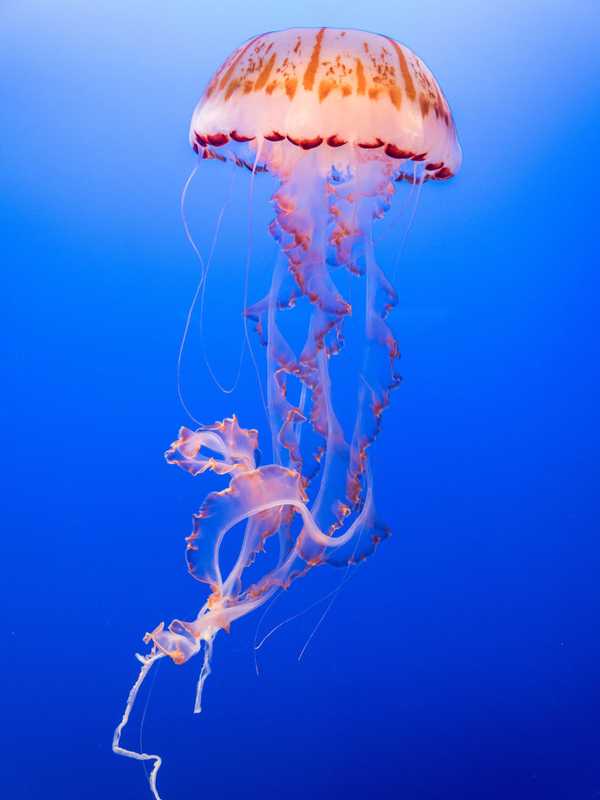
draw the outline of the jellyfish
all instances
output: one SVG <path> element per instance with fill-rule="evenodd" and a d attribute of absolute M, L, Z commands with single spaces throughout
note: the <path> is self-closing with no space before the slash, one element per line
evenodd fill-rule
<path fill-rule="evenodd" d="M 388 211 L 399 181 L 417 185 L 450 179 L 460 168 L 461 152 L 450 108 L 433 74 L 413 52 L 391 37 L 355 30 L 297 28 L 255 36 L 235 51 L 215 73 L 192 115 L 189 141 L 199 161 L 232 162 L 253 175 L 268 172 L 277 180 L 270 231 L 280 252 L 267 295 L 245 308 L 245 320 L 256 332 L 266 356 L 266 391 L 271 463 L 258 464 L 258 430 L 241 427 L 236 416 L 192 429 L 182 426 L 165 459 L 196 478 L 210 470 L 224 479 L 223 489 L 209 493 L 193 517 L 193 529 L 185 541 L 188 572 L 206 588 L 196 618 L 159 624 L 143 638 L 150 651 L 138 657 L 141 667 L 112 740 L 116 754 L 153 762 L 148 781 L 155 800 L 161 800 L 156 783 L 161 757 L 125 748 L 120 741 L 140 688 L 153 664 L 165 657 L 178 665 L 203 652 L 193 711 L 201 711 L 203 686 L 210 672 L 215 637 L 318 565 L 349 566 L 362 562 L 390 533 L 376 513 L 369 449 L 377 435 L 393 389 L 398 385 L 399 346 L 387 320 L 398 295 L 376 259 L 372 225 Z M 357 373 L 354 421 L 344 425 L 336 411 L 332 389 L 331 358 L 343 355 L 345 323 L 354 308 L 339 288 L 341 273 L 362 286 L 362 354 L 354 365 Z M 293 345 L 282 330 L 281 317 L 302 304 L 308 311 L 302 345 Z M 243 525 L 238 556 L 229 571 L 223 571 L 219 552 L 226 535 Z M 249 581 L 246 568 L 258 563 L 267 540 L 273 536 L 277 544 L 277 562 Z"/>

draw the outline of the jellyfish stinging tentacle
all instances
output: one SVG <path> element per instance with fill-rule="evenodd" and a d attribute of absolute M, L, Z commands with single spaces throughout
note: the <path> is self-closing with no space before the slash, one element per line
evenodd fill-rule
<path fill-rule="evenodd" d="M 400 378 L 395 370 L 400 348 L 386 320 L 397 301 L 397 293 L 376 261 L 372 227 L 389 209 L 397 184 L 447 180 L 460 168 L 461 154 L 450 109 L 433 75 L 414 53 L 391 38 L 357 30 L 290 29 L 255 37 L 234 52 L 216 72 L 193 114 L 189 139 L 200 160 L 229 161 L 254 173 L 271 173 L 279 183 L 272 199 L 275 215 L 269 230 L 280 250 L 268 294 L 245 309 L 264 347 L 272 464 L 257 465 L 258 431 L 240 427 L 236 416 L 192 430 L 183 427 L 165 457 L 195 478 L 210 470 L 223 478 L 227 485 L 207 496 L 194 516 L 186 552 L 188 572 L 208 589 L 195 619 L 161 623 L 143 638 L 151 648 L 131 692 L 112 745 L 115 752 L 140 760 L 154 760 L 149 787 L 159 799 L 156 778 L 161 758 L 121 747 L 120 740 L 138 692 L 153 662 L 165 656 L 180 665 L 204 649 L 193 710 L 200 711 L 215 637 L 317 565 L 349 566 L 366 558 L 389 533 L 375 515 L 369 448 L 378 434 L 382 415 Z M 343 394 L 354 394 L 354 418 L 350 425 L 336 413 L 336 387 L 331 368 L 333 356 L 344 356 L 344 327 L 357 310 L 340 289 L 342 274 L 363 290 L 358 304 L 362 327 L 361 355 L 354 359 L 355 382 Z M 244 526 L 239 552 L 231 569 L 223 575 L 219 551 L 226 535 L 239 525 Z M 278 562 L 249 581 L 246 576 L 271 537 L 278 537 Z M 307 325 L 300 346 L 285 335 L 284 317 L 292 318 L 302 305 Z"/>

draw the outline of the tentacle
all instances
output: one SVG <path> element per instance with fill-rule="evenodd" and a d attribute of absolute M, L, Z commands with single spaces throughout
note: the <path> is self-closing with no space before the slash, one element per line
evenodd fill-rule
<path fill-rule="evenodd" d="M 373 165 L 363 164 L 360 170 L 349 171 L 345 176 L 337 174 L 332 184 L 332 201 L 335 223 L 331 236 L 331 244 L 334 249 L 336 263 L 344 263 L 353 274 L 365 274 L 366 284 L 365 313 L 365 345 L 363 363 L 361 369 L 357 416 L 351 442 L 346 495 L 352 507 L 359 505 L 362 496 L 367 459 L 367 448 L 372 444 L 378 432 L 382 413 L 389 403 L 391 389 L 399 385 L 400 378 L 395 369 L 395 362 L 399 355 L 398 345 L 385 320 L 391 310 L 397 303 L 397 293 L 375 261 L 372 234 L 373 221 L 381 217 L 387 209 L 394 191 L 391 170 L 386 171 Z"/>
<path fill-rule="evenodd" d="M 154 761 L 153 765 L 149 775 L 149 783 L 151 791 L 155 800 L 161 800 L 156 784 L 158 772 L 162 763 L 160 755 L 134 751 L 122 747 L 120 741 L 122 733 L 128 722 L 140 689 L 153 665 L 163 654 L 154 649 L 149 656 L 137 656 L 141 663 L 140 672 L 129 693 L 125 709 L 121 719 L 114 732 L 112 750 L 116 754 L 141 761 Z"/>
<path fill-rule="evenodd" d="M 211 662 L 214 637 L 212 637 L 205 640 L 204 658 L 197 685 L 194 709 L 194 713 L 201 713 L 202 707 L 202 695 L 204 686 L 207 679 L 211 673 Z"/>
<path fill-rule="evenodd" d="M 269 601 L 280 588 L 285 589 L 315 566 L 325 563 L 347 567 L 365 559 L 390 532 L 376 517 L 367 452 L 378 432 L 382 412 L 389 403 L 391 390 L 400 382 L 395 370 L 399 347 L 385 319 L 398 300 L 395 291 L 375 261 L 371 232 L 373 221 L 385 213 L 393 191 L 393 166 L 383 170 L 376 162 L 351 166 L 344 172 L 316 170 L 309 157 L 285 178 L 274 196 L 275 218 L 271 228 L 285 258 L 276 266 L 269 295 L 246 311 L 267 350 L 267 399 L 274 463 L 257 465 L 258 431 L 241 428 L 235 416 L 194 431 L 184 427 L 165 455 L 167 460 L 196 477 L 209 470 L 229 479 L 227 488 L 209 493 L 193 518 L 193 530 L 187 538 L 186 558 L 190 575 L 210 588 L 210 594 L 192 621 L 175 619 L 166 627 L 162 622 L 144 638 L 152 647 L 150 659 L 167 656 L 180 665 L 199 652 L 204 643 L 204 657 L 196 692 L 195 711 L 200 712 L 202 691 L 209 673 L 214 638 L 220 630 L 228 631 L 232 622 Z M 329 366 L 331 357 L 343 350 L 344 324 L 353 309 L 337 287 L 333 271 L 340 268 L 365 282 L 365 348 L 361 368 L 354 426 L 347 436 L 334 410 Z M 302 301 L 309 310 L 307 337 L 297 353 L 283 334 L 277 317 Z M 247 586 L 244 574 L 276 532 L 279 537 L 279 557 L 276 565 Z M 244 526 L 238 558 L 227 574 L 221 574 L 220 549 L 226 535 L 240 523 Z M 115 752 L 155 762 L 150 778 L 154 793 L 160 758 L 120 749 L 119 738 L 145 673 L 135 683 L 121 724 L 115 735 Z M 302 431 L 312 431 L 312 452 L 307 453 Z"/>
<path fill-rule="evenodd" d="M 298 444 L 298 432 L 305 417 L 287 398 L 287 379 L 289 375 L 297 376 L 310 395 L 310 423 L 323 442 L 313 455 L 321 465 L 321 483 L 313 508 L 316 518 L 332 532 L 341 527 L 351 512 L 360 510 L 368 448 L 377 434 L 381 413 L 389 402 L 389 392 L 400 382 L 393 365 L 399 354 L 396 342 L 384 320 L 397 301 L 394 289 L 375 263 L 372 247 L 371 225 L 388 210 L 393 191 L 393 168 L 382 171 L 380 165 L 360 165 L 342 172 L 334 169 L 325 179 L 317 170 L 294 173 L 280 186 L 273 199 L 277 215 L 270 228 L 286 256 L 290 273 L 295 279 L 298 292 L 281 293 L 281 277 L 275 279 L 269 296 L 250 310 L 266 345 L 270 386 L 270 410 L 275 460 L 280 460 L 279 448 L 282 444 L 288 451 L 291 465 L 300 470 L 303 466 Z M 360 380 L 356 422 L 349 446 L 332 408 L 327 359 L 343 347 L 343 321 L 352 308 L 341 296 L 329 270 L 342 265 L 353 275 L 366 275 L 366 349 Z M 298 359 L 282 336 L 276 322 L 276 312 L 296 304 L 299 294 L 311 302 L 312 310 L 306 343 Z"/>
<path fill-rule="evenodd" d="M 235 416 L 209 426 L 200 426 L 195 432 L 185 427 L 180 428 L 178 439 L 174 441 L 166 452 L 165 457 L 168 463 L 177 465 L 195 476 L 211 469 L 218 474 L 226 474 L 239 470 L 244 471 L 255 467 L 255 454 L 258 448 L 258 431 L 241 429 Z M 212 451 L 214 455 L 205 454 L 207 450 Z"/>
<path fill-rule="evenodd" d="M 167 655 L 176 663 L 183 663 L 199 651 L 202 642 L 206 642 L 205 668 L 201 674 L 199 693 L 208 673 L 210 654 L 213 638 L 220 629 L 228 630 L 233 621 L 261 605 L 280 587 L 286 588 L 298 577 L 314 566 L 326 560 L 329 553 L 340 550 L 366 532 L 370 541 L 376 544 L 380 537 L 372 502 L 372 489 L 369 481 L 361 510 L 343 531 L 324 530 L 319 526 L 316 514 L 309 509 L 301 475 L 295 470 L 277 465 L 244 468 L 240 463 L 238 470 L 230 472 L 230 484 L 225 490 L 209 494 L 194 519 L 194 529 L 188 540 L 188 568 L 193 576 L 210 586 L 212 593 L 194 621 L 189 622 L 174 619 L 166 629 L 163 622 L 144 638 L 147 643 L 152 642 L 156 652 Z M 260 579 L 245 589 L 240 588 L 242 573 L 262 547 L 264 540 L 283 525 L 290 527 L 291 517 L 298 514 L 302 524 L 285 557 Z M 219 562 L 220 547 L 226 534 L 240 522 L 247 520 L 240 556 L 228 576 L 223 579 Z M 233 424 L 230 420 L 206 428 L 222 443 L 212 442 L 213 449 L 224 453 L 226 459 L 231 459 L 231 451 L 226 442 L 237 442 L 240 435 L 249 434 L 243 428 L 235 427 L 236 436 L 232 437 Z"/>

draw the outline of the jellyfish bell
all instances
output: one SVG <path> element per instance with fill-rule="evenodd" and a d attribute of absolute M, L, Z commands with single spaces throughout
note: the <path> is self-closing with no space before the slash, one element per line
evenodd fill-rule
<path fill-rule="evenodd" d="M 243 166 L 253 163 L 249 156 L 258 154 L 261 166 L 281 177 L 287 177 L 303 154 L 314 150 L 314 162 L 325 169 L 350 163 L 379 162 L 395 173 L 414 177 L 411 162 L 422 163 L 424 180 L 447 180 L 460 169 L 461 152 L 450 108 L 432 72 L 410 49 L 387 36 L 355 30 L 297 28 L 258 35 L 236 50 L 216 72 L 195 109 L 190 123 L 190 144 L 205 157 L 229 158 Z"/>
<path fill-rule="evenodd" d="M 183 427 L 165 457 L 197 480 L 210 471 L 226 482 L 225 488 L 209 493 L 194 515 L 186 550 L 188 572 L 206 591 L 195 619 L 161 623 L 143 637 L 151 652 L 139 657 L 142 666 L 112 740 L 115 753 L 154 763 L 148 780 L 155 799 L 160 800 L 155 778 L 161 763 L 159 756 L 125 749 L 120 742 L 139 690 L 153 663 L 166 656 L 179 665 L 204 652 L 194 710 L 199 712 L 215 637 L 317 566 L 327 564 L 348 569 L 366 559 L 390 533 L 376 514 L 369 451 L 380 429 L 383 414 L 400 379 L 396 369 L 400 349 L 387 319 L 397 300 L 397 293 L 377 261 L 371 227 L 388 210 L 398 181 L 420 184 L 449 179 L 460 168 L 461 152 L 450 108 L 434 76 L 413 52 L 389 37 L 353 30 L 299 28 L 257 36 L 235 51 L 216 72 L 193 114 L 189 139 L 200 160 L 229 161 L 255 174 L 269 172 L 278 183 L 272 199 L 275 215 L 269 229 L 280 251 L 266 296 L 246 307 L 245 318 L 253 321 L 266 355 L 266 405 L 271 444 L 271 462 L 263 456 L 258 463 L 259 431 L 242 427 L 235 416 L 193 430 Z M 357 380 L 341 390 L 352 412 L 349 422 L 340 416 L 329 359 L 344 352 L 344 327 L 356 304 L 342 294 L 337 275 L 344 270 L 363 285 L 360 356 L 349 360 Z M 300 346 L 290 341 L 280 321 L 299 304 L 306 311 Z M 222 565 L 221 548 L 227 536 L 242 525 L 239 552 L 229 570 Z M 278 559 L 256 577 L 249 577 L 267 542 L 277 542 Z"/>

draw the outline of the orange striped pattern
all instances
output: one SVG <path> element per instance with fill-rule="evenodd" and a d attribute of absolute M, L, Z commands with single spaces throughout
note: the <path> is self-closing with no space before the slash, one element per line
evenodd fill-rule
<path fill-rule="evenodd" d="M 403 98 L 415 104 L 424 118 L 431 112 L 450 125 L 450 111 L 437 85 L 422 67 L 421 62 L 406 48 L 393 39 L 375 34 L 365 33 L 360 49 L 346 47 L 345 41 L 348 31 L 321 28 L 317 29 L 300 29 L 292 46 L 281 48 L 278 44 L 278 33 L 269 33 L 253 38 L 230 57 L 213 78 L 205 94 L 206 99 L 219 97 L 226 102 L 231 102 L 241 93 L 285 94 L 292 102 L 300 85 L 305 92 L 316 92 L 321 102 L 333 94 L 343 97 L 366 96 L 375 103 L 387 98 L 396 109 L 400 109 Z"/>

